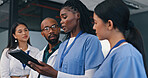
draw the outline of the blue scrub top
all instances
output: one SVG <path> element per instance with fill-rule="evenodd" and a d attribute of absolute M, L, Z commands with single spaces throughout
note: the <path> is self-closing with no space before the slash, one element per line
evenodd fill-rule
<path fill-rule="evenodd" d="M 104 58 L 102 51 L 101 43 L 100 42 L 96 36 L 90 34 L 84 33 L 83 34 L 79 36 L 71 48 L 68 53 L 64 58 L 63 63 L 61 68 L 59 67 L 60 63 L 60 59 L 62 54 L 62 52 L 67 42 L 67 40 L 62 43 L 61 44 L 58 51 L 59 51 L 58 54 L 54 67 L 56 70 L 66 73 L 76 75 L 83 75 L 85 74 L 85 70 L 91 69 L 99 66 L 102 62 Z M 66 49 L 65 52 L 67 49 L 66 47 Z"/>
<path fill-rule="evenodd" d="M 141 53 L 134 47 L 130 44 L 129 43 L 125 43 L 120 46 L 112 50 L 112 52 L 106 59 L 100 67 L 96 72 L 97 73 L 95 73 L 93 78 L 147 78 L 146 76 L 145 67 L 144 69 L 143 59 Z"/>

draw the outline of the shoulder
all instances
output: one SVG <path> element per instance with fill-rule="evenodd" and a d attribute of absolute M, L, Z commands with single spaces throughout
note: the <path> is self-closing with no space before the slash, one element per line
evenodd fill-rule
<path fill-rule="evenodd" d="M 40 51 L 39 52 L 37 55 L 39 56 L 43 54 L 47 46 L 47 45 Z"/>
<path fill-rule="evenodd" d="M 37 48 L 29 45 L 30 50 L 33 51 L 41 51 Z"/>
<path fill-rule="evenodd" d="M 29 45 L 30 55 L 32 55 L 34 58 L 39 52 L 40 54 L 40 50 L 37 48 Z"/>
<path fill-rule="evenodd" d="M 129 43 L 124 43 L 123 45 L 119 47 L 115 50 L 114 51 L 115 58 L 119 58 L 116 60 L 120 61 L 118 60 L 128 59 L 126 58 L 138 59 L 136 60 L 141 59 L 142 59 L 142 55 L 141 54 L 134 46 Z"/>
<path fill-rule="evenodd" d="M 117 52 L 118 50 L 119 54 L 121 54 L 123 56 L 138 56 L 142 54 L 131 44 L 129 43 L 124 43 L 124 44 L 117 49 Z M 120 51 L 121 52 L 119 52 L 119 51 Z"/>
<path fill-rule="evenodd" d="M 47 46 L 47 44 L 42 50 L 38 52 L 37 56 L 41 56 L 44 52 Z"/>
<path fill-rule="evenodd" d="M 9 48 L 5 48 L 5 50 L 4 48 L 1 56 L 1 60 L 4 59 L 6 59 L 6 57 L 12 57 L 8 54 Z"/>
<path fill-rule="evenodd" d="M 81 38 L 83 38 L 83 40 L 87 43 L 91 42 L 89 43 L 93 42 L 92 43 L 94 42 L 95 43 L 100 43 L 100 41 L 97 36 L 91 34 L 85 33 L 83 34 L 82 34 Z"/>
<path fill-rule="evenodd" d="M 10 49 L 8 48 L 6 48 L 2 51 L 5 52 L 6 52 Z"/>
<path fill-rule="evenodd" d="M 85 33 L 84 33 L 80 36 L 87 38 L 93 38 L 98 39 L 97 36 L 91 34 Z"/>
<path fill-rule="evenodd" d="M 5 50 L 4 48 L 2 54 L 6 54 L 8 52 L 9 48 L 5 48 Z"/>
<path fill-rule="evenodd" d="M 98 37 L 94 35 L 86 33 L 83 33 L 80 37 L 79 39 L 82 39 L 83 37 L 83 41 L 89 42 L 92 41 L 94 42 L 99 41 Z"/>

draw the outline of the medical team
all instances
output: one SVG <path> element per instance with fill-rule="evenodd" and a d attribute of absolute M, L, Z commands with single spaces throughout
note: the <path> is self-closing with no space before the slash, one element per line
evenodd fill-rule
<path fill-rule="evenodd" d="M 51 77 L 56 78 L 71 78 L 69 77 L 76 78 L 127 78 L 147 78 L 143 61 L 143 56 L 140 54 L 143 54 L 142 49 L 137 45 L 142 45 L 144 44 L 136 41 L 143 41 L 139 32 L 134 26 L 130 20 L 129 22 L 129 17 L 130 15 L 129 10 L 126 5 L 122 0 L 106 0 L 102 2 L 95 7 L 93 16 L 94 22 L 94 26 L 92 27 L 91 19 L 89 17 L 89 11 L 85 5 L 79 0 L 69 0 L 64 3 L 60 11 L 61 25 L 61 26 L 65 33 L 67 33 L 67 40 L 66 40 L 60 44 L 56 58 L 55 64 L 52 66 L 48 65 L 48 63 L 42 60 L 38 61 L 44 66 L 40 66 L 30 61 L 28 62 L 34 70 L 35 70 L 40 74 L 45 76 L 38 76 L 38 78 L 47 78 Z M 99 40 L 104 40 L 104 38 L 108 40 L 111 48 L 106 57 L 103 56 L 101 44 Z M 48 31 L 45 33 L 49 33 L 48 38 L 53 39 L 54 39 L 54 35 L 50 33 L 54 28 L 49 24 L 45 24 L 47 25 L 40 28 L 44 29 Z M 22 77 L 16 76 L 12 78 L 20 78 Z M 96 33 L 97 37 L 94 34 Z M 139 38 L 134 38 L 137 37 Z M 135 42 L 133 41 L 136 40 Z"/>

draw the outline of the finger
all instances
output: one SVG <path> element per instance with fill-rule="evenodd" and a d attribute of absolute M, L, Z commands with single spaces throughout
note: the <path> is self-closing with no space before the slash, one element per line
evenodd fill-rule
<path fill-rule="evenodd" d="M 45 66 L 49 65 L 41 61 L 37 61 L 44 66 Z"/>
<path fill-rule="evenodd" d="M 36 66 L 34 65 L 36 64 L 30 61 L 28 61 L 28 64 L 32 67 Z"/>
<path fill-rule="evenodd" d="M 40 71 L 39 65 L 36 64 L 30 61 L 28 63 L 31 67 L 32 68 L 36 71 Z"/>

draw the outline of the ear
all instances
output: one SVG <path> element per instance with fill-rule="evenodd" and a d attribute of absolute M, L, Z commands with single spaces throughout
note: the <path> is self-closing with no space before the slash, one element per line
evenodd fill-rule
<path fill-rule="evenodd" d="M 14 33 L 13 36 L 16 40 L 17 38 L 15 34 Z"/>
<path fill-rule="evenodd" d="M 44 38 L 44 34 L 43 31 L 41 31 L 41 34 Z"/>
<path fill-rule="evenodd" d="M 61 32 L 61 28 L 59 26 L 58 28 L 59 34 Z"/>
<path fill-rule="evenodd" d="M 79 20 L 80 18 L 80 13 L 78 12 L 77 11 L 76 15 Z"/>
<path fill-rule="evenodd" d="M 108 20 L 107 25 L 108 30 L 112 30 L 113 28 L 113 24 L 112 20 Z"/>

